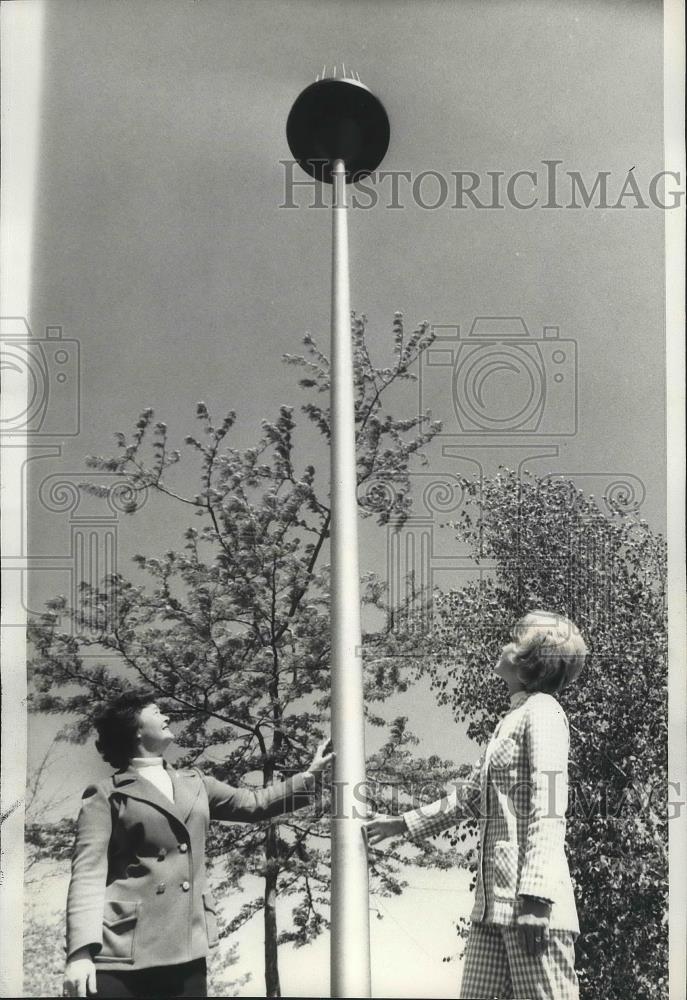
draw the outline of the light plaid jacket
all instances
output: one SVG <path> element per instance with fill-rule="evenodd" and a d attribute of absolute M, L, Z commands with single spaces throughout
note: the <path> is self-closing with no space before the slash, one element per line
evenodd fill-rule
<path fill-rule="evenodd" d="M 519 912 L 518 895 L 532 895 L 551 900 L 550 929 L 579 932 L 579 925 L 565 850 L 569 732 L 567 718 L 555 698 L 548 694 L 519 692 L 511 698 L 511 709 L 499 723 L 485 751 L 467 780 L 459 783 L 449 796 L 403 814 L 411 839 L 426 839 L 466 818 L 478 818 L 480 846 L 475 904 L 470 918 L 477 922 L 513 925 Z"/>

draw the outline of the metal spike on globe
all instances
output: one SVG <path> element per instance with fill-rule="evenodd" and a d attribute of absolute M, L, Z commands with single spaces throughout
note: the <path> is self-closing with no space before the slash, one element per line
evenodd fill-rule
<path fill-rule="evenodd" d="M 295 159 L 308 174 L 325 183 L 333 183 L 334 163 L 343 161 L 347 184 L 367 176 L 379 166 L 388 148 L 390 133 L 389 121 L 382 103 L 361 81 L 359 75 L 342 64 L 342 74 L 337 74 L 338 64 L 329 75 L 326 65 L 317 76 L 316 81 L 304 89 L 296 99 L 289 114 L 286 127 L 288 144 Z"/>
<path fill-rule="evenodd" d="M 353 356 L 349 280 L 349 259 L 346 185 L 371 174 L 380 164 L 389 145 L 389 121 L 383 105 L 349 68 L 342 64 L 342 75 L 327 75 L 327 68 L 296 98 L 288 117 L 286 131 L 290 150 L 302 169 L 322 183 L 332 184 L 331 389 L 331 686 L 332 737 L 335 753 L 332 811 L 331 962 L 331 997 L 367 997 L 371 996 L 368 868 L 364 826 L 366 812 L 361 793 L 365 782 L 363 683 L 358 554 Z"/>

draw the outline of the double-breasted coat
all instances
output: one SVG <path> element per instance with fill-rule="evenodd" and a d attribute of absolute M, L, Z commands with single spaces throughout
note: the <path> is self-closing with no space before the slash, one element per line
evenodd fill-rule
<path fill-rule="evenodd" d="M 568 771 L 569 729 L 566 715 L 556 699 L 550 694 L 520 692 L 512 697 L 511 708 L 497 726 L 484 753 L 467 781 L 460 783 L 449 796 L 403 815 L 411 838 L 427 838 L 465 818 L 479 819 L 479 864 L 472 921 L 509 926 L 517 922 L 519 895 L 537 896 L 552 902 L 549 924 L 551 930 L 580 931 L 565 848 L 566 814 L 568 799 Z"/>
<path fill-rule="evenodd" d="M 174 802 L 134 769 L 123 770 L 86 789 L 78 819 L 67 905 L 67 956 L 83 946 L 91 946 L 97 969 L 132 970 L 184 963 L 201 958 L 217 943 L 216 908 L 206 880 L 205 861 L 206 834 L 211 820 L 252 822 L 269 818 L 309 803 L 309 778 L 302 774 L 263 789 L 238 789 L 192 769 L 177 771 L 166 765 L 174 790 Z"/>

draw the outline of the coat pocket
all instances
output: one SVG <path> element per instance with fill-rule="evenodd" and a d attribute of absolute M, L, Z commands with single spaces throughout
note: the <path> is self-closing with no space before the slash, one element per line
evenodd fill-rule
<path fill-rule="evenodd" d="M 202 894 L 208 944 L 209 947 L 215 947 L 219 943 L 217 920 L 217 909 L 211 892 L 207 891 Z"/>
<path fill-rule="evenodd" d="M 97 962 L 115 961 L 129 963 L 134 963 L 135 933 L 138 920 L 139 901 L 122 901 L 110 900 L 105 902 L 103 921 L 103 947 L 101 952 L 97 957 Z"/>
<path fill-rule="evenodd" d="M 494 847 L 494 881 L 493 888 L 495 897 L 510 899 L 514 899 L 516 895 L 518 872 L 518 850 L 517 846 L 506 841 L 498 841 Z"/>
<path fill-rule="evenodd" d="M 510 767 L 514 759 L 517 745 L 515 741 L 509 737 L 504 737 L 496 740 L 491 748 L 489 756 L 489 763 L 492 769 L 503 770 Z"/>

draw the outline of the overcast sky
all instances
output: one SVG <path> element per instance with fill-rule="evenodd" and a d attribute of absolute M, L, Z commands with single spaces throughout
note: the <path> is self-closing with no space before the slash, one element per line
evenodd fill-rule
<path fill-rule="evenodd" d="M 650 181 L 662 168 L 662 23 L 660 2 L 537 0 L 528 3 L 388 0 L 380 2 L 120 0 L 48 0 L 46 14 L 32 300 L 29 321 L 35 337 L 54 325 L 80 346 L 80 433 L 59 439 L 62 454 L 33 462 L 31 553 L 53 557 L 63 568 L 36 570 L 31 583 L 31 607 L 68 588 L 69 514 L 48 511 L 35 499 L 46 476 L 83 479 L 83 456 L 109 451 L 114 430 L 127 430 L 143 407 L 152 406 L 178 441 L 193 429 L 195 401 L 239 412 L 238 440 L 248 445 L 281 403 L 300 403 L 293 371 L 278 361 L 309 331 L 328 344 L 330 227 L 327 210 L 306 207 L 312 189 L 298 188 L 292 210 L 285 203 L 286 117 L 294 99 L 324 65 L 349 64 L 385 103 L 391 123 L 391 143 L 382 169 L 410 172 L 412 182 L 399 181 L 401 208 L 389 208 L 389 178 L 376 182 L 377 206 L 351 209 L 352 307 L 368 315 L 371 345 L 383 364 L 394 311 L 403 310 L 409 328 L 422 320 L 461 332 L 453 356 L 477 317 L 521 317 L 541 369 L 530 420 L 509 433 L 529 376 L 523 367 L 484 371 L 482 428 L 507 427 L 500 436 L 481 434 L 475 405 L 457 424 L 453 392 L 470 388 L 451 366 L 433 369 L 423 400 L 446 425 L 446 436 L 429 450 L 429 477 L 492 469 L 498 460 L 542 473 L 571 473 L 595 495 L 623 477 L 634 486 L 645 517 L 662 530 L 665 506 L 663 212 L 648 200 Z M 455 893 L 423 872 L 423 888 L 395 902 L 382 939 L 388 970 L 377 982 L 377 993 L 404 990 L 394 971 L 412 950 L 417 986 L 436 982 L 435 995 L 450 995 L 458 973 L 440 959 L 450 949 L 461 876 L 456 872 Z M 151 502 L 137 517 L 119 521 L 117 564 L 126 574 L 131 554 L 177 545 L 184 525 L 172 508 Z M 621 208 L 546 208 L 546 161 L 559 160 L 559 201 L 570 203 L 570 172 L 579 171 L 589 189 L 604 170 L 612 206 L 632 171 L 648 207 L 627 196 Z M 463 737 L 425 692 L 404 706 L 426 749 L 457 757 L 471 752 Z M 319 991 L 327 976 L 322 943 L 307 961 L 304 952 L 284 961 L 284 992 Z M 490 202 L 489 173 L 502 172 L 501 209 L 455 208 L 455 172 L 477 174 L 481 201 Z M 425 170 L 445 177 L 451 194 L 433 211 L 414 202 L 411 183 Z M 386 572 L 386 536 L 365 524 L 362 568 Z M 74 791 L 101 767 L 92 748 L 69 753 Z M 428 176 L 418 191 L 426 204 L 442 200 L 441 182 Z M 507 202 L 506 181 L 524 170 L 513 191 L 522 204 L 538 197 L 539 205 L 525 210 Z M 31 730 L 36 755 L 50 738 L 50 727 L 40 723 Z M 558 327 L 563 358 L 557 360 L 543 327 Z M 241 954 L 260 962 L 258 927 Z M 408 392 L 407 413 L 417 412 L 418 396 Z M 433 899 L 422 921 L 420 898 Z M 451 584 L 450 568 L 438 582 Z"/>

